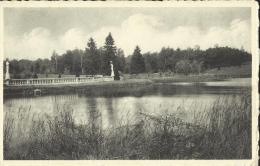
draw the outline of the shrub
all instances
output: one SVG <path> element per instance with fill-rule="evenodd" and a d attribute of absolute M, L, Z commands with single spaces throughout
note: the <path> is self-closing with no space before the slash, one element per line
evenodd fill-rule
<path fill-rule="evenodd" d="M 178 73 L 181 73 L 187 75 L 192 72 L 192 67 L 189 61 L 187 60 L 182 60 L 178 62 L 177 62 L 175 67 L 175 71 Z"/>

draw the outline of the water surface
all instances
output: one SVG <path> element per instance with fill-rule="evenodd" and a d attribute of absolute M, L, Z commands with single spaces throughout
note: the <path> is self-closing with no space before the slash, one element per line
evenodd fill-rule
<path fill-rule="evenodd" d="M 84 124 L 91 123 L 94 121 L 98 121 L 99 125 L 103 128 L 115 127 L 124 123 L 135 123 L 140 115 L 140 112 L 150 115 L 157 116 L 167 114 L 174 114 L 185 121 L 192 121 L 194 113 L 194 111 L 203 112 L 209 108 L 219 99 L 230 96 L 238 95 L 246 91 L 250 90 L 250 79 L 246 79 L 234 79 L 216 82 L 196 83 L 159 83 L 138 93 L 116 96 L 117 95 L 109 96 L 102 96 L 102 92 L 100 96 L 92 96 L 88 94 L 51 95 L 46 96 L 34 97 L 9 98 L 4 100 L 4 112 L 12 112 L 15 114 L 24 111 L 31 112 L 27 115 L 31 117 L 36 116 L 40 117 L 46 114 L 50 116 L 57 114 L 58 110 L 73 110 L 73 117 L 77 124 Z"/>

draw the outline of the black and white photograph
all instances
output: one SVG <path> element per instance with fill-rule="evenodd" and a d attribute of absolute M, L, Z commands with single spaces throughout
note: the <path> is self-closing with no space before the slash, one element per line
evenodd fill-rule
<path fill-rule="evenodd" d="M 85 5 L 60 7 L 52 5 L 32 6 L 24 4 L 22 7 L 9 5 L 2 5 L 2 25 L 1 29 L 2 43 L 3 105 L 2 110 L 3 124 L 3 160 L 162 160 L 248 160 L 255 165 L 256 161 L 257 122 L 258 106 L 257 79 L 259 60 L 255 37 L 257 19 L 253 19 L 256 3 L 234 6 L 187 6 L 181 7 L 157 2 L 147 6 L 137 2 L 132 5 L 111 5 L 107 2 L 92 6 Z"/>

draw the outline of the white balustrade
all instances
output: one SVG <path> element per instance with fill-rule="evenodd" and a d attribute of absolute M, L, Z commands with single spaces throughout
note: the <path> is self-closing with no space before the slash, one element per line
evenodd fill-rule
<path fill-rule="evenodd" d="M 102 76 L 98 75 L 96 76 L 79 77 L 73 78 L 65 78 L 67 77 L 61 78 L 48 78 L 30 79 L 10 79 L 7 85 L 12 86 L 18 86 L 35 85 L 51 85 L 68 84 L 76 84 L 94 82 L 111 81 L 115 80 L 110 76 Z"/>

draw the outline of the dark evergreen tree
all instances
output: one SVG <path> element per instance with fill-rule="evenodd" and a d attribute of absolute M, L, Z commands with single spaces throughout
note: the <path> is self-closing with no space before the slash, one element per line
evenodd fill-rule
<path fill-rule="evenodd" d="M 90 38 L 88 44 L 87 42 L 88 49 L 85 50 L 88 51 L 88 63 L 89 67 L 88 65 L 89 74 L 96 75 L 96 74 L 100 74 L 100 66 L 101 61 L 100 56 L 97 49 L 96 44 L 93 38 Z"/>
<path fill-rule="evenodd" d="M 110 61 L 112 61 L 114 65 L 114 69 L 115 75 L 118 71 L 117 68 L 117 64 L 115 64 L 116 56 L 115 57 L 116 53 L 116 48 L 114 44 L 114 40 L 111 34 L 112 33 L 109 33 L 105 40 L 104 53 L 102 60 L 102 73 L 105 75 L 109 75 L 111 74 Z"/>
<path fill-rule="evenodd" d="M 145 72 L 145 64 L 143 56 L 142 56 L 140 48 L 137 45 L 132 56 L 130 67 L 130 70 L 132 74 L 142 73 Z"/>
<path fill-rule="evenodd" d="M 52 65 L 51 70 L 53 73 L 57 73 L 58 71 L 58 60 L 57 62 L 58 56 L 57 54 L 54 50 L 51 57 L 51 61 Z"/>

